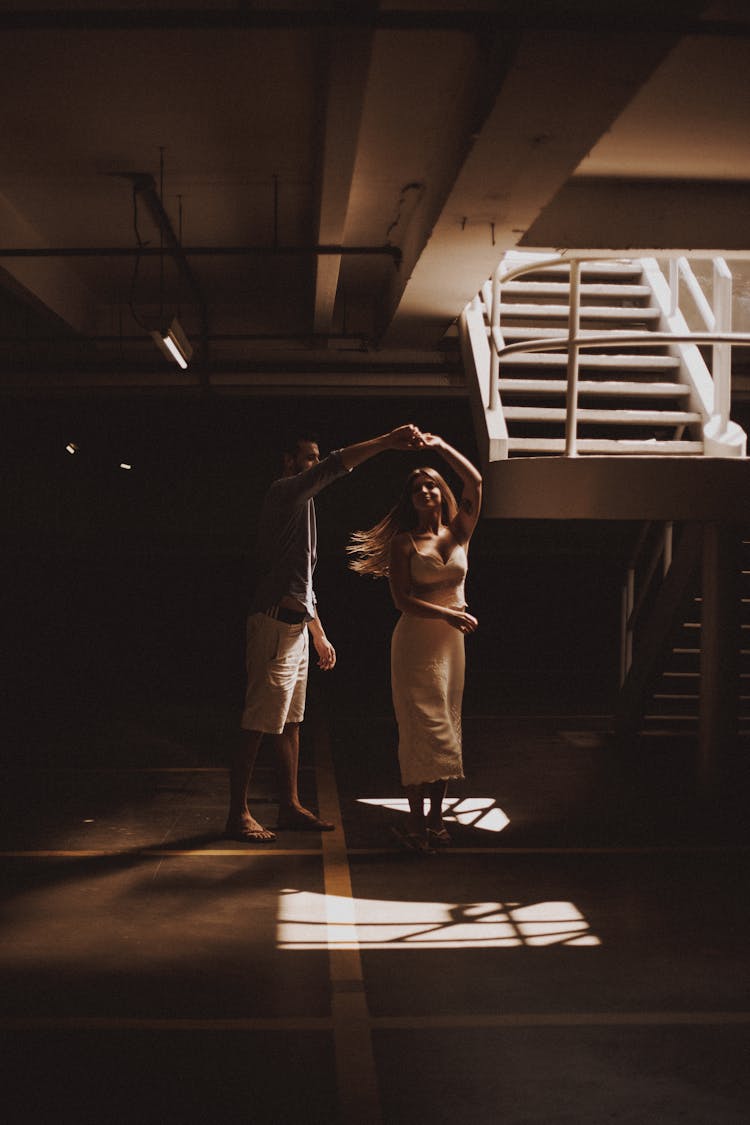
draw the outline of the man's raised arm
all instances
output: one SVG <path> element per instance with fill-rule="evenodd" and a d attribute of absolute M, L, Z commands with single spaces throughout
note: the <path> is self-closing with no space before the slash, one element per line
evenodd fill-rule
<path fill-rule="evenodd" d="M 347 470 L 351 470 L 377 454 L 387 450 L 406 450 L 422 448 L 423 443 L 422 434 L 414 424 L 405 424 L 383 435 L 345 447 L 340 450 L 340 456 L 343 464 Z"/>

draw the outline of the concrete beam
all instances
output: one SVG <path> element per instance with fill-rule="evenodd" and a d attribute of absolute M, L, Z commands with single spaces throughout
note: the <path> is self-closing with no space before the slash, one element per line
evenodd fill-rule
<path fill-rule="evenodd" d="M 95 307 L 93 297 L 80 279 L 63 260 L 54 258 L 7 259 L 0 273 L 0 285 L 33 304 L 46 308 L 75 331 L 85 334 L 92 330 L 95 317 Z M 4 196 L 0 195 L 0 244 L 3 248 L 24 247 L 44 248 L 46 244 L 39 233 Z"/>
<path fill-rule="evenodd" d="M 750 521 L 750 460 L 741 458 L 583 456 L 572 458 L 539 456 L 514 458 L 486 465 L 483 515 L 491 518 L 559 520 L 571 519 L 616 520 L 711 520 L 741 522 Z"/>
<path fill-rule="evenodd" d="M 341 29 L 331 39 L 328 66 L 326 106 L 321 153 L 318 228 L 318 244 L 343 245 L 372 45 L 371 30 Z M 314 333 L 326 334 L 331 331 L 342 256 L 317 257 L 315 277 Z"/>
<path fill-rule="evenodd" d="M 635 31 L 628 35 L 622 31 L 560 32 L 524 36 L 497 98 L 463 163 L 418 261 L 403 282 L 393 318 L 382 339 L 386 347 L 405 342 L 418 347 L 434 343 L 495 268 L 504 251 L 518 245 L 591 148 L 640 89 L 676 41 L 676 34 Z"/>
<path fill-rule="evenodd" d="M 529 228 L 519 245 L 525 249 L 553 247 L 644 256 L 664 253 L 750 256 L 750 182 L 690 181 L 575 177 L 565 184 Z"/>

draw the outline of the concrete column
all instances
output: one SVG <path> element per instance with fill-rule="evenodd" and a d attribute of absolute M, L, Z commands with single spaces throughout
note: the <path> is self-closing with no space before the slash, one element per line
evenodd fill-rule
<path fill-rule="evenodd" d="M 736 755 L 739 700 L 740 598 L 740 562 L 738 529 L 731 524 L 707 523 L 703 528 L 701 646 L 700 668 L 701 674 L 699 732 L 698 778 L 703 795 L 717 794 L 730 779 Z"/>

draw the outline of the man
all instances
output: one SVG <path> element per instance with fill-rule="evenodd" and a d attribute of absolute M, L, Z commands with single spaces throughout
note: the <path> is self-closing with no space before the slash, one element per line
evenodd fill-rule
<path fill-rule="evenodd" d="M 317 535 L 313 497 L 325 487 L 374 456 L 388 449 L 403 450 L 421 448 L 423 435 L 410 423 L 375 438 L 337 450 L 321 461 L 317 442 L 309 437 L 300 438 L 284 455 L 284 475 L 270 486 L 261 509 L 257 544 L 260 576 L 252 601 L 247 624 L 247 688 L 241 725 L 242 741 L 233 754 L 230 772 L 230 805 L 225 834 L 228 839 L 255 842 L 273 841 L 277 836 L 253 818 L 246 800 L 255 759 L 264 734 L 271 735 L 279 767 L 280 797 L 278 828 L 326 831 L 335 828 L 301 805 L 298 792 L 299 728 L 304 715 L 308 662 L 308 632 L 312 638 L 321 670 L 331 670 L 336 663 L 336 652 L 325 634 L 317 609 L 312 580 L 317 554 Z"/>

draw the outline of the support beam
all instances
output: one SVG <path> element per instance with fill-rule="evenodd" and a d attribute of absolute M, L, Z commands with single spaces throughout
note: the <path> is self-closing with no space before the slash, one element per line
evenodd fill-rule
<path fill-rule="evenodd" d="M 739 699 L 739 668 L 740 630 L 739 597 L 739 535 L 735 525 L 712 522 L 704 525 L 702 569 L 701 674 L 698 777 L 702 792 L 706 798 L 717 796 L 731 779 L 737 746 Z"/>
<path fill-rule="evenodd" d="M 372 46 L 372 31 L 348 28 L 331 37 L 327 70 L 326 110 L 320 151 L 318 237 L 318 244 L 343 244 Z M 317 258 L 315 281 L 314 316 L 314 333 L 325 334 L 331 331 L 342 256 L 330 255 Z"/>
<path fill-rule="evenodd" d="M 572 179 L 562 187 L 525 234 L 519 245 L 528 250 L 563 247 L 636 256 L 651 256 L 669 250 L 670 254 L 746 255 L 748 246 L 747 216 L 750 209 L 750 183 L 633 179 L 580 176 Z"/>
<path fill-rule="evenodd" d="M 95 310 L 93 297 L 80 279 L 63 260 L 40 257 L 6 259 L 0 273 L 0 288 L 4 287 L 33 305 L 40 306 L 52 313 L 77 333 L 85 334 L 91 331 L 95 322 Z M 4 196 L 0 195 L 0 244 L 5 250 L 17 246 L 34 249 L 43 254 L 48 248 L 40 233 L 22 216 Z"/>
<path fill-rule="evenodd" d="M 407 342 L 415 347 L 437 339 L 493 271 L 504 251 L 519 244 L 547 205 L 574 172 L 577 166 L 657 67 L 677 40 L 677 35 L 636 30 L 629 34 L 556 32 L 541 36 L 524 36 L 511 69 L 443 205 L 441 213 L 415 267 L 406 274 L 392 322 L 382 338 L 385 346 Z"/>

